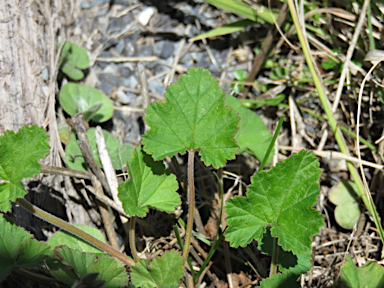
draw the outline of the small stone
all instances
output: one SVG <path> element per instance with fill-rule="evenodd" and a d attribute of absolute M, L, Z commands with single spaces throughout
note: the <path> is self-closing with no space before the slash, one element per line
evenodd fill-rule
<path fill-rule="evenodd" d="M 104 70 L 101 72 L 106 73 L 117 75 L 118 73 L 118 66 L 116 64 L 112 63 L 108 65 L 103 69 Z"/>
<path fill-rule="evenodd" d="M 148 87 L 149 91 L 157 93 L 161 95 L 164 95 L 166 91 L 164 85 L 156 81 L 153 81 L 148 83 Z"/>
<path fill-rule="evenodd" d="M 114 32 L 121 31 L 124 29 L 134 21 L 132 15 L 129 13 L 127 14 L 117 18 L 114 17 L 110 19 L 109 26 L 109 32 Z"/>
<path fill-rule="evenodd" d="M 99 83 L 100 83 L 97 75 L 94 69 L 90 69 L 90 71 L 86 78 L 85 83 L 85 85 L 92 86 L 90 87 L 95 87 L 99 85 Z"/>
<path fill-rule="evenodd" d="M 106 34 L 108 30 L 109 24 L 109 17 L 105 16 L 101 16 L 97 18 L 97 28 L 102 34 Z"/>
<path fill-rule="evenodd" d="M 143 26 L 147 26 L 151 18 L 154 14 L 156 11 L 157 10 L 153 7 L 146 7 L 138 16 L 138 22 Z"/>
<path fill-rule="evenodd" d="M 120 90 L 117 90 L 114 96 L 116 101 L 120 102 L 119 103 L 127 105 L 128 104 L 133 100 L 136 95 L 130 92 L 126 93 L 124 91 Z"/>
<path fill-rule="evenodd" d="M 101 84 L 98 88 L 106 94 L 109 95 L 113 88 L 118 87 L 121 85 L 121 80 L 113 74 L 107 73 L 109 74 L 100 74 L 99 77 Z"/>
<path fill-rule="evenodd" d="M 120 39 L 116 46 L 115 45 L 115 49 L 116 53 L 121 54 L 122 54 L 125 47 L 125 41 L 124 39 Z"/>
<path fill-rule="evenodd" d="M 155 43 L 154 52 L 154 54 L 160 57 L 161 58 L 166 59 L 170 57 L 174 52 L 175 46 L 174 48 L 174 44 L 171 41 L 167 40 L 163 40 L 165 41 L 160 41 Z"/>
<path fill-rule="evenodd" d="M 44 81 L 48 81 L 49 77 L 49 72 L 48 67 L 46 67 L 42 70 L 41 75 L 41 76 Z"/>
<path fill-rule="evenodd" d="M 133 75 L 123 80 L 123 83 L 125 87 L 134 88 L 138 85 L 139 82 L 135 75 Z"/>

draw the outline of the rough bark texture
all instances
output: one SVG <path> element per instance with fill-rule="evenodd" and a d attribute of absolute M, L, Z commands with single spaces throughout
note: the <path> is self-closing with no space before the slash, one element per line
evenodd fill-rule
<path fill-rule="evenodd" d="M 48 47 L 44 41 L 44 25 L 42 25 L 43 18 L 38 10 L 38 1 L 29 3 L 29 1 L 6 0 L 2 3 L 0 9 L 0 110 L 0 134 L 3 134 L 5 130 L 11 130 L 16 131 L 24 125 L 30 125 L 34 124 L 43 125 L 46 105 L 48 101 L 48 95 L 44 95 L 43 90 L 47 85 L 41 77 L 44 69 L 48 72 L 49 54 Z"/>
<path fill-rule="evenodd" d="M 57 43 L 64 40 L 62 36 L 70 22 L 70 18 L 74 17 L 72 11 L 73 3 L 60 0 L 51 1 L 39 0 L 1 0 L 0 5 L 0 136 L 7 130 L 18 131 L 22 126 L 35 124 L 45 127 L 50 137 L 51 151 L 43 163 L 52 165 L 61 166 L 59 154 L 62 150 L 58 134 L 55 113 L 55 97 L 57 66 Z M 42 181 L 30 183 L 28 187 L 29 193 L 26 198 L 39 206 L 47 206 L 58 211 L 59 207 L 52 202 L 53 198 L 49 197 L 51 190 L 47 185 L 52 183 L 52 178 L 45 178 L 41 186 Z M 36 222 L 36 218 L 15 205 L 13 211 L 17 223 L 34 231 L 37 237 L 41 236 L 41 223 Z"/>

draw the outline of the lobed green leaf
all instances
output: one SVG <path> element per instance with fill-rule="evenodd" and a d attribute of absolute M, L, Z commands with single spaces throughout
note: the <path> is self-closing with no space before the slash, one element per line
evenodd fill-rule
<path fill-rule="evenodd" d="M 131 267 L 131 280 L 133 284 L 137 287 L 148 288 L 156 287 L 169 288 L 175 288 L 180 287 L 180 279 L 184 272 L 183 262 L 183 258 L 178 251 L 171 251 L 170 252 L 166 252 L 160 257 L 156 257 L 151 261 L 141 260 L 133 267 Z"/>
<path fill-rule="evenodd" d="M 4 216 L 0 214 L 0 282 L 5 279 L 14 267 L 27 269 L 32 268 L 44 260 L 45 257 L 52 255 L 50 248 L 46 243 L 37 241 L 31 234 L 22 228 L 14 224 L 9 223 Z"/>
<path fill-rule="evenodd" d="M 235 111 L 239 113 L 241 119 L 239 123 L 239 130 L 235 137 L 235 139 L 240 147 L 240 151 L 251 154 L 252 156 L 256 156 L 260 161 L 262 161 L 268 149 L 269 145 L 272 140 L 272 136 L 269 132 L 267 128 L 262 120 L 257 114 L 250 110 L 242 106 L 240 102 L 234 97 L 226 93 L 226 105 L 232 107 Z M 271 153 L 266 163 L 268 164 L 272 161 L 273 153 Z"/>
<path fill-rule="evenodd" d="M 237 113 L 228 107 L 224 107 L 224 92 L 219 88 L 216 80 L 210 76 L 210 72 L 201 68 L 191 68 L 186 75 L 181 76 L 176 83 L 169 86 L 165 95 L 166 103 L 160 102 L 151 103 L 146 110 L 147 115 L 144 119 L 150 127 L 142 138 L 145 151 L 153 156 L 155 160 L 163 159 L 167 156 L 172 157 L 178 153 L 185 154 L 187 150 L 199 151 L 203 162 L 207 165 L 211 165 L 217 168 L 224 166 L 228 159 L 233 159 L 238 149 L 236 142 L 233 138 L 238 129 L 237 124 L 239 120 Z"/>
<path fill-rule="evenodd" d="M 23 126 L 16 134 L 12 131 L 7 131 L 2 135 L 0 137 L 0 180 L 4 183 L 0 183 L 0 211 L 6 212 L 10 211 L 11 206 L 9 201 L 14 201 L 18 198 L 22 198 L 27 193 L 21 180 L 25 178 L 33 177 L 41 171 L 40 165 L 38 159 L 44 158 L 49 151 L 49 146 L 48 144 L 49 138 L 46 134 L 44 128 L 35 125 L 31 126 Z"/>
<path fill-rule="evenodd" d="M 341 287 L 346 288 L 353 288 L 376 287 L 384 287 L 384 267 L 374 262 L 369 261 L 361 267 L 357 268 L 350 257 L 346 254 L 346 258 L 348 262 L 343 265 L 341 269 Z"/>
<path fill-rule="evenodd" d="M 260 241 L 267 227 L 271 227 L 271 236 L 278 238 L 278 243 L 284 250 L 290 251 L 297 256 L 311 251 L 311 237 L 317 234 L 323 223 L 323 219 L 319 212 L 311 207 L 315 204 L 316 198 L 319 194 L 319 187 L 318 182 L 321 172 L 318 161 L 312 152 L 301 151 L 275 166 L 268 171 L 262 171 L 253 175 L 245 197 L 235 197 L 227 202 L 225 208 L 227 215 L 228 230 L 224 234 L 232 247 L 245 246 L 253 240 Z"/>
<path fill-rule="evenodd" d="M 66 270 L 62 269 L 62 265 L 54 266 L 54 264 L 58 264 L 58 262 L 51 262 L 52 266 L 51 273 L 60 280 L 64 280 L 66 284 L 73 285 L 77 277 L 82 278 L 92 273 L 98 273 L 97 280 L 105 281 L 103 288 L 111 287 L 124 287 L 129 278 L 122 264 L 117 260 L 111 257 L 105 255 L 98 257 L 94 254 L 81 252 L 66 246 L 59 246 L 54 249 L 54 252 L 57 258 L 67 266 Z"/>
<path fill-rule="evenodd" d="M 119 194 L 118 196 L 126 213 L 131 216 L 137 216 L 142 217 L 146 216 L 149 207 L 170 213 L 174 211 L 177 206 L 181 204 L 180 195 L 177 193 L 178 185 L 175 175 L 166 170 L 164 164 L 160 161 L 154 161 L 151 156 L 145 153 L 142 149 L 142 147 L 137 147 L 134 152 L 132 159 L 128 163 L 128 168 L 130 179 L 120 183 L 118 188 Z"/>

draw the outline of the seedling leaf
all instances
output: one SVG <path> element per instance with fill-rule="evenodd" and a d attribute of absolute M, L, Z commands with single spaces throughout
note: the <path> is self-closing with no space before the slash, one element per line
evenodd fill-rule
<path fill-rule="evenodd" d="M 311 251 L 311 236 L 315 235 L 323 224 L 323 219 L 319 212 L 311 207 L 315 204 L 319 191 L 318 181 L 321 173 L 318 161 L 312 152 L 301 151 L 275 166 L 268 171 L 262 171 L 253 175 L 245 197 L 235 197 L 227 202 L 226 207 L 228 228 L 225 235 L 232 247 L 245 246 L 253 240 L 260 241 L 267 227 L 271 227 L 271 235 L 277 238 L 280 246 L 285 250 L 297 255 Z"/>
<path fill-rule="evenodd" d="M 43 261 L 44 257 L 53 254 L 49 252 L 50 247 L 46 243 L 37 241 L 31 234 L 19 226 L 9 223 L 4 217 L 4 215 L 0 215 L 0 282 L 5 279 L 14 267 L 29 269 L 34 267 L 38 264 Z"/>
<path fill-rule="evenodd" d="M 63 108 L 69 115 L 73 116 L 74 114 L 82 112 L 82 113 L 86 112 L 86 115 L 90 118 L 84 120 L 92 120 L 96 122 L 104 122 L 108 120 L 112 117 L 113 113 L 113 106 L 110 100 L 106 95 L 94 88 L 89 86 L 73 83 L 66 83 L 61 89 L 59 99 L 60 99 L 60 103 Z"/>
<path fill-rule="evenodd" d="M 65 246 L 59 246 L 54 249 L 57 258 L 64 262 L 69 269 L 73 269 L 80 278 L 92 273 L 99 273 L 97 280 L 101 280 L 105 281 L 104 287 L 123 287 L 128 281 L 128 276 L 125 270 L 119 261 L 111 257 L 104 255 L 97 258 L 95 254 L 81 252 L 77 250 L 69 248 Z M 55 272 L 63 272 L 60 270 L 51 270 L 51 273 L 56 277 L 60 277 L 62 274 Z M 71 279 L 69 276 L 67 279 Z M 68 285 L 74 285 L 72 283 Z"/>
<path fill-rule="evenodd" d="M 288 287 L 290 288 L 301 287 L 299 282 L 297 280 L 299 276 L 299 275 L 296 274 L 290 271 L 284 271 L 286 272 L 276 274 L 269 278 L 264 279 L 261 283 L 259 287 L 262 288 L 275 288 Z"/>
<path fill-rule="evenodd" d="M 352 288 L 375 287 L 384 287 L 384 267 L 374 262 L 369 261 L 361 267 L 357 268 L 350 257 L 346 254 L 346 258 L 348 262 L 343 265 L 341 269 L 342 284 L 341 287 L 346 288 Z"/>
<path fill-rule="evenodd" d="M 183 262 L 183 258 L 178 251 L 171 251 L 170 252 L 166 252 L 160 257 L 156 257 L 151 261 L 141 260 L 135 264 L 137 265 L 131 268 L 131 280 L 133 284 L 137 287 L 148 288 L 156 287 L 169 288 L 175 288 L 180 286 L 180 279 L 184 273 Z"/>
<path fill-rule="evenodd" d="M 114 168 L 118 170 L 122 168 L 132 156 L 133 151 L 133 147 L 128 144 L 120 144 L 120 142 L 109 133 L 103 130 L 102 132 L 104 136 L 106 143 L 107 149 L 111 158 L 112 163 Z M 65 158 L 66 162 L 70 168 L 75 170 L 86 171 L 85 165 L 85 161 L 81 153 L 80 147 L 77 143 L 77 137 L 71 137 L 66 147 L 65 154 Z M 97 163 L 101 164 L 96 142 L 95 132 L 96 128 L 92 128 L 87 130 L 87 135 L 89 140 L 93 155 Z"/>
<path fill-rule="evenodd" d="M 334 213 L 336 222 L 344 229 L 352 229 L 360 217 L 361 215 L 357 194 L 355 191 L 359 191 L 358 190 L 355 183 L 350 181 L 342 181 L 333 187 L 329 193 L 329 199 L 332 203 L 336 205 Z"/>
<path fill-rule="evenodd" d="M 64 45 L 61 54 L 60 58 L 59 63 L 60 70 L 73 80 L 80 80 L 84 77 L 84 73 L 80 70 L 88 68 L 89 64 L 89 58 L 87 53 L 85 49 L 73 43 L 67 41 Z"/>
<path fill-rule="evenodd" d="M 18 198 L 22 198 L 27 193 L 21 180 L 25 178 L 33 177 L 41 171 L 40 165 L 38 159 L 44 158 L 49 151 L 49 146 L 47 143 L 49 139 L 45 132 L 44 128 L 35 125 L 31 126 L 23 126 L 16 134 L 12 131 L 6 131 L 0 138 L 0 180 L 5 180 L 0 182 L 0 211 L 7 212 L 11 210 L 10 201 L 14 201 Z"/>
<path fill-rule="evenodd" d="M 167 156 L 171 157 L 178 153 L 183 154 L 188 150 L 199 151 L 202 161 L 207 165 L 212 165 L 216 168 L 223 167 L 228 159 L 233 159 L 238 149 L 238 146 L 233 138 L 238 128 L 237 124 L 239 120 L 237 113 L 228 107 L 224 107 L 224 92 L 219 88 L 216 80 L 210 76 L 210 72 L 201 68 L 191 68 L 186 75 L 181 76 L 176 83 L 169 86 L 165 95 L 167 103 L 159 102 L 152 103 L 146 110 L 147 115 L 145 119 L 150 128 L 143 137 L 144 149 L 147 153 L 151 154 L 155 160 L 163 159 Z"/>
<path fill-rule="evenodd" d="M 99 255 L 103 254 L 103 252 L 97 248 L 85 241 L 69 233 L 64 230 L 60 230 L 52 235 L 47 242 L 52 248 L 62 245 L 63 243 L 70 248 L 80 250 L 78 251 L 93 253 Z M 74 225 L 79 228 L 101 241 L 105 242 L 104 236 L 98 229 L 84 225 Z"/>
<path fill-rule="evenodd" d="M 250 110 L 242 106 L 240 102 L 234 97 L 230 95 L 226 94 L 226 105 L 231 107 L 239 113 L 241 119 L 239 123 L 239 130 L 235 137 L 240 147 L 240 152 L 246 152 L 251 151 L 252 156 L 256 156 L 260 161 L 262 161 L 268 149 L 269 145 L 272 140 L 272 136 L 269 132 L 262 120 L 257 114 Z M 272 159 L 273 153 L 271 153 L 266 164 L 270 163 Z"/>
<path fill-rule="evenodd" d="M 166 170 L 164 164 L 160 161 L 154 161 L 151 156 L 145 153 L 141 147 L 137 147 L 134 152 L 132 159 L 128 163 L 128 168 L 130 179 L 120 183 L 118 188 L 119 192 L 118 196 L 123 205 L 125 212 L 130 216 L 134 216 L 145 217 L 149 207 L 170 213 L 174 211 L 177 206 L 181 203 L 180 197 L 176 191 L 178 188 L 178 184 L 175 175 Z"/>

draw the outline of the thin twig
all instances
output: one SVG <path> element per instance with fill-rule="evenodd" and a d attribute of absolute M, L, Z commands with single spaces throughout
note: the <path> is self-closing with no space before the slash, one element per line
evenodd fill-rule
<path fill-rule="evenodd" d="M 74 235 L 79 237 L 94 246 L 106 252 L 112 256 L 118 259 L 125 264 L 131 266 L 135 266 L 135 262 L 132 259 L 116 250 L 110 246 L 99 240 L 91 235 L 59 218 L 50 214 L 39 208 L 30 203 L 26 200 L 22 198 L 19 198 L 15 201 L 19 204 L 24 208 L 38 217 Z"/>
<path fill-rule="evenodd" d="M 73 177 L 81 179 L 91 179 L 91 178 L 88 172 L 80 171 L 66 168 L 51 166 L 40 164 L 41 169 L 41 173 L 54 174 L 66 176 Z"/>
<path fill-rule="evenodd" d="M 78 143 L 87 164 L 95 175 L 101 183 L 105 190 L 111 195 L 111 191 L 107 181 L 106 177 L 95 160 L 91 151 L 91 150 L 84 123 L 84 118 L 82 113 L 76 113 L 72 118 L 76 132 L 78 137 Z"/>

